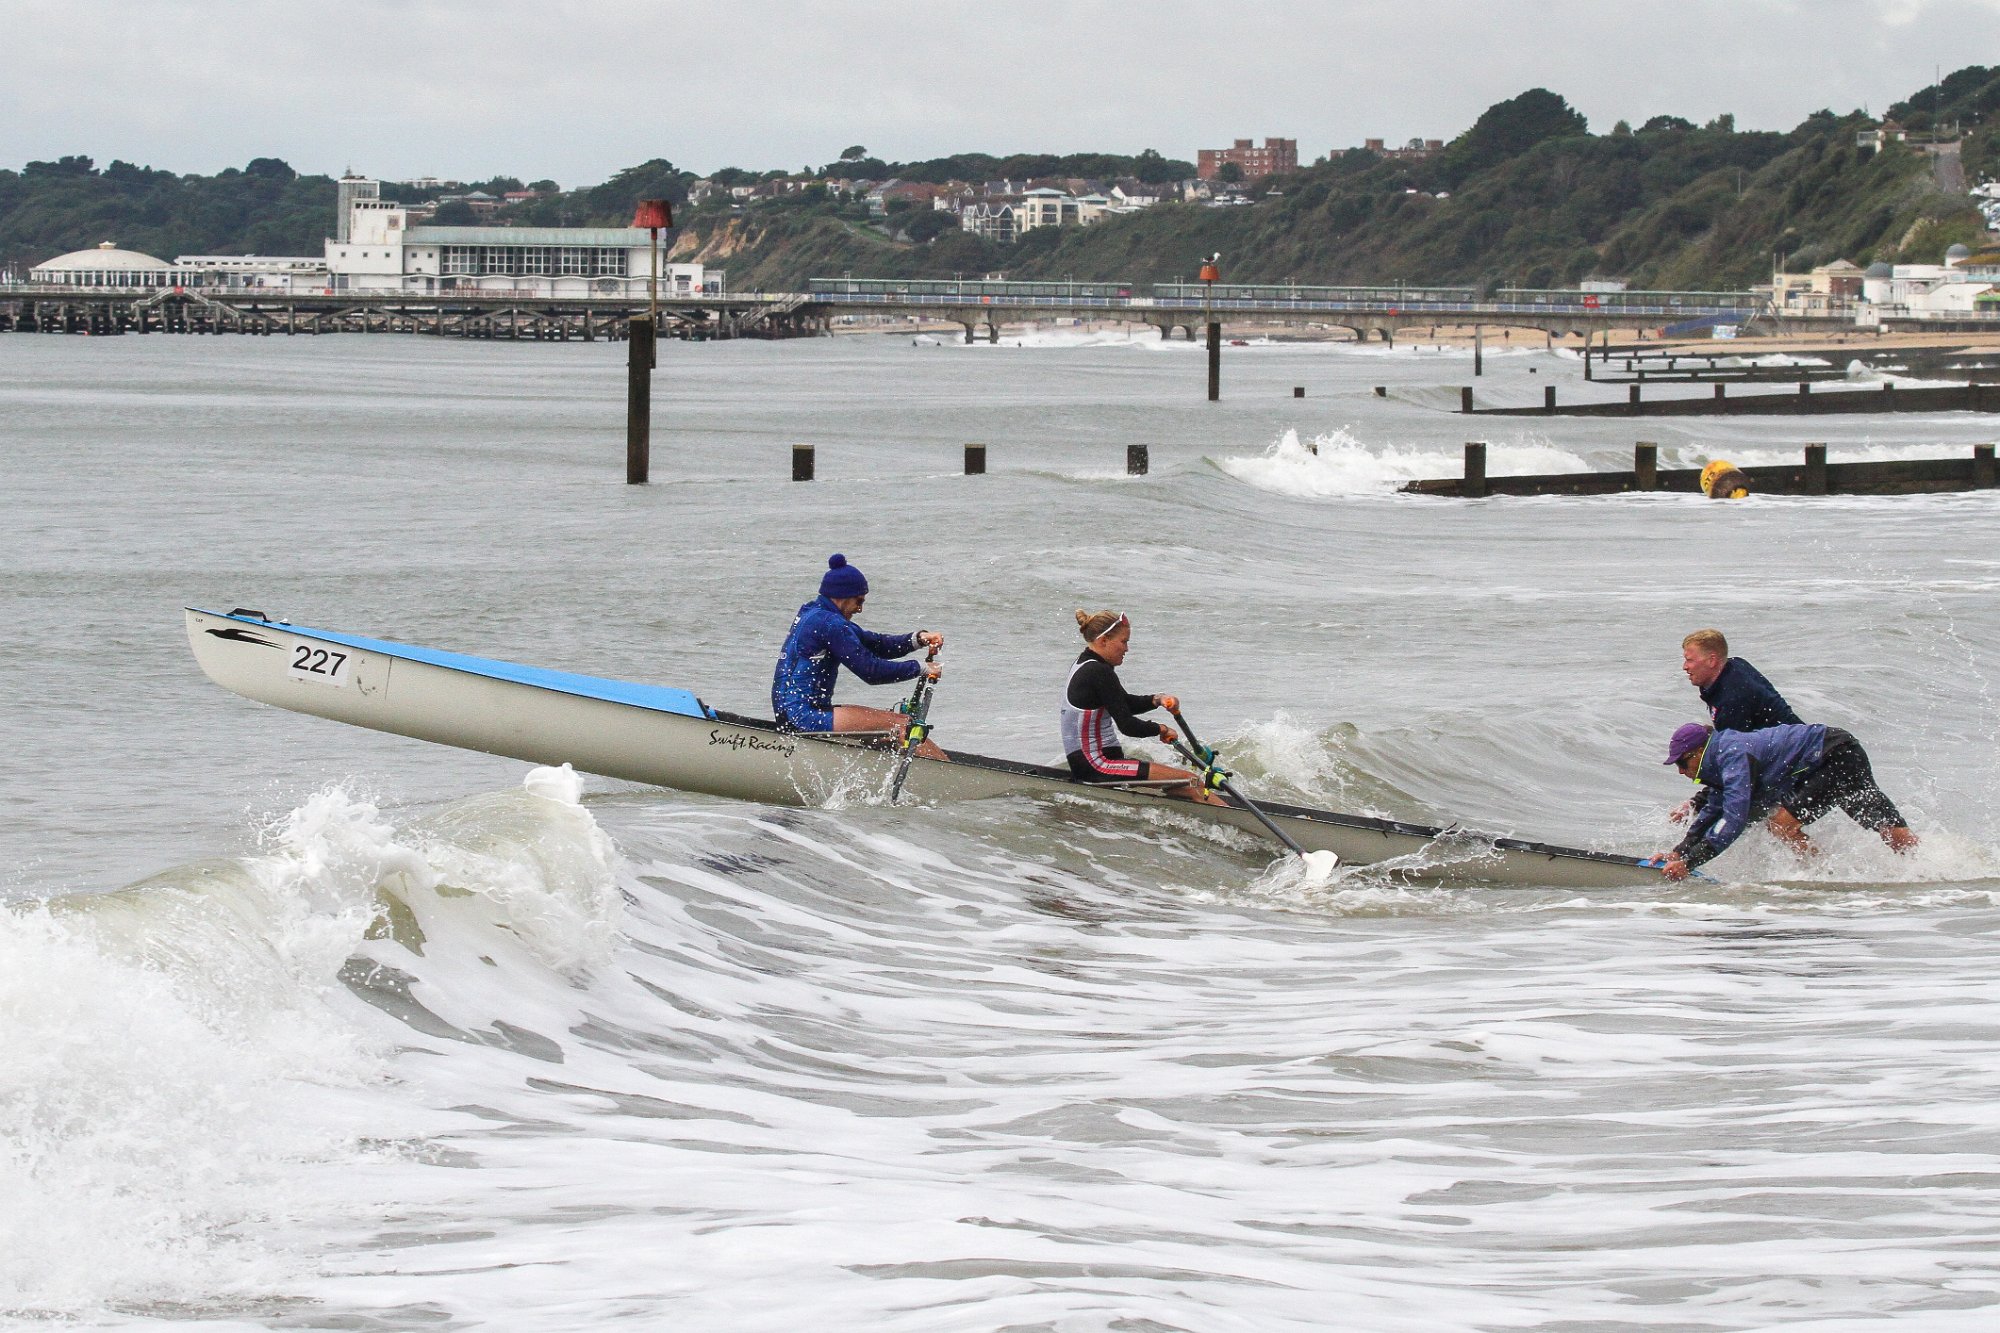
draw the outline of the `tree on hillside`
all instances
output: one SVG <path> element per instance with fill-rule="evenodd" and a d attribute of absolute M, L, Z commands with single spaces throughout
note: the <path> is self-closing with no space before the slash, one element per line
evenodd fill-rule
<path fill-rule="evenodd" d="M 1584 135 L 1588 133 L 1587 121 L 1558 95 L 1539 87 L 1488 108 L 1469 130 L 1449 144 L 1438 160 L 1443 183 L 1454 188 L 1469 176 L 1519 156 L 1546 140 Z"/>
<path fill-rule="evenodd" d="M 868 157 L 868 151 L 864 146 L 856 144 L 843 149 L 839 156 L 842 162 L 856 161 Z"/>
<path fill-rule="evenodd" d="M 943 234 L 961 229 L 960 219 L 950 211 L 933 208 L 924 212 L 903 226 L 903 231 L 911 241 L 919 244 L 926 243 Z"/>
<path fill-rule="evenodd" d="M 1183 178 L 1174 170 L 1178 164 L 1172 162 L 1157 150 L 1149 148 L 1144 150 L 1133 159 L 1133 174 L 1141 183 L 1160 184 Z"/>

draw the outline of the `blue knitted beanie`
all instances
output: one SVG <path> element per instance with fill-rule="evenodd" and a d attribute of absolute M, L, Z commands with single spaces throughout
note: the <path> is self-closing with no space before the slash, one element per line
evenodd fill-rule
<path fill-rule="evenodd" d="M 867 595 L 868 585 L 866 578 L 858 568 L 848 564 L 845 555 L 837 553 L 830 556 L 828 562 L 828 571 L 822 578 L 819 590 L 820 594 L 831 599 L 838 599 Z"/>

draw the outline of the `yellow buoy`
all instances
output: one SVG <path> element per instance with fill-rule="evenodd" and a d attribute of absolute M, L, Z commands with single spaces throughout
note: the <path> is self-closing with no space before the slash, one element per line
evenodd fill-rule
<path fill-rule="evenodd" d="M 1700 486 L 1703 494 L 1710 498 L 1731 499 L 1746 497 L 1749 493 L 1749 479 L 1732 463 L 1723 459 L 1715 459 L 1705 465 L 1700 475 Z"/>

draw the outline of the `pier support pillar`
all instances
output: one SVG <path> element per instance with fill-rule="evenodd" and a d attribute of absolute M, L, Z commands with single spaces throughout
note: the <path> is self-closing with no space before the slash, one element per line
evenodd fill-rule
<path fill-rule="evenodd" d="M 1208 377 L 1207 388 L 1207 397 L 1210 402 L 1219 401 L 1221 352 L 1221 336 L 1222 324 L 1212 321 L 1206 325 L 1206 341 Z"/>
<path fill-rule="evenodd" d="M 1000 331 L 997 322 L 990 322 L 986 325 L 987 335 L 987 340 L 989 344 L 996 345 L 999 341 L 999 335 Z"/>
<path fill-rule="evenodd" d="M 968 345 L 973 344 L 976 340 L 976 334 L 977 324 L 969 322 L 964 325 L 964 342 Z"/>
<path fill-rule="evenodd" d="M 655 332 L 651 319 L 644 317 L 635 317 L 629 321 L 628 342 L 628 393 L 627 484 L 645 484 L 649 481 L 651 373 L 654 362 Z"/>

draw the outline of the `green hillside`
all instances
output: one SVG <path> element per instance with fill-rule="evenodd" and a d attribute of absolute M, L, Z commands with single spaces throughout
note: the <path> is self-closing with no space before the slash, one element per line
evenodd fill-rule
<path fill-rule="evenodd" d="M 497 220 L 529 225 L 625 225 L 636 198 L 666 195 L 682 205 L 672 253 L 727 269 L 732 289 L 792 290 L 812 276 L 1008 276 L 1145 282 L 1191 276 L 1199 256 L 1220 250 L 1225 279 L 1326 284 L 1406 281 L 1564 287 L 1590 276 L 1624 278 L 1636 287 L 1737 288 L 1766 277 L 1775 261 L 1796 272 L 1833 259 L 1935 261 L 1949 243 L 1982 239 L 1982 221 L 1968 198 L 1937 189 L 1930 159 L 1908 143 L 1865 154 L 1854 140 L 1866 117 L 1818 112 L 1788 132 L 1738 132 L 1727 114 L 1699 126 L 1670 115 L 1596 135 L 1559 95 L 1538 88 L 1496 105 L 1431 160 L 1399 161 L 1356 149 L 1251 187 L 1248 205 L 1166 204 L 1087 227 L 1036 229 L 1011 246 L 991 243 L 951 227 L 951 217 L 917 207 L 872 220 L 863 205 L 822 188 L 736 206 L 723 196 L 696 209 L 684 205 L 693 175 L 657 158 L 600 183 L 508 209 Z M 108 241 L 165 257 L 187 253 L 317 254 L 331 223 L 334 183 L 266 157 L 208 178 L 71 156 L 0 172 L 0 263 L 18 272 L 51 255 Z M 1190 168 L 1159 154 L 991 157 L 977 154 L 912 163 L 881 162 L 857 146 L 816 174 L 935 182 L 1056 177 L 1180 179 Z M 1890 108 L 1911 131 L 1960 124 L 1968 180 L 2000 171 L 2000 69 L 1969 66 Z M 714 175 L 726 185 L 785 174 L 731 169 Z M 495 193 L 521 184 L 499 177 L 479 185 Z"/>

